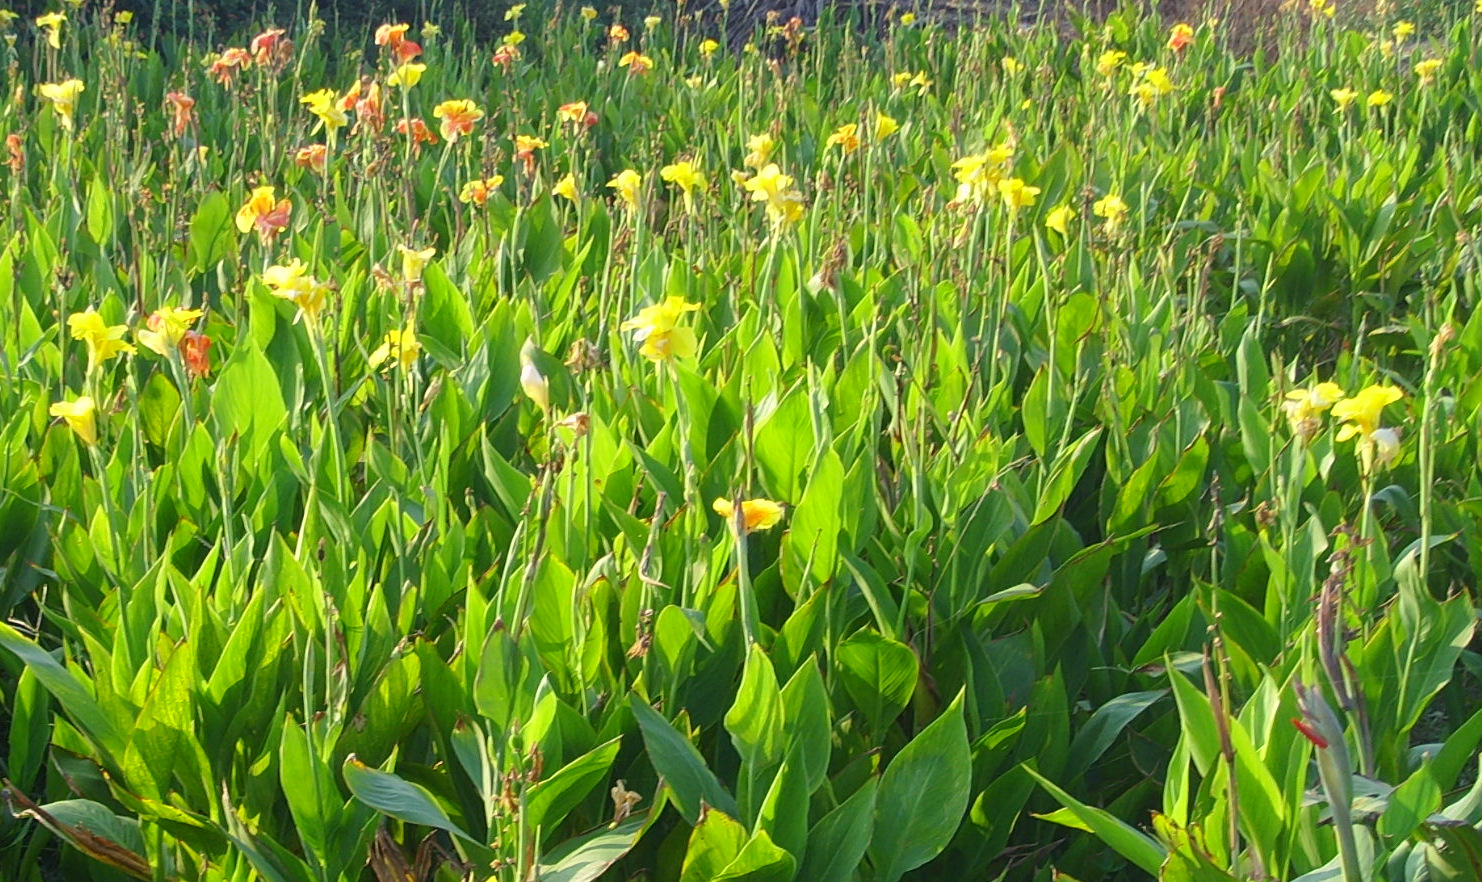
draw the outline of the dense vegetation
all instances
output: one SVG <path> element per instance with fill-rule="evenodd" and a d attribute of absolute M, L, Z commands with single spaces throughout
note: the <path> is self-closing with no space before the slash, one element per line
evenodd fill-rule
<path fill-rule="evenodd" d="M 725 21 L 677 11 L 620 22 L 594 9 L 511 8 L 493 45 L 456 19 L 344 32 L 313 22 L 208 45 L 139 33 L 128 18 L 67 8 L 37 20 L 4 16 L 5 229 L 0 235 L 0 756 L 0 877 L 186 880 L 871 880 L 925 879 L 1458 880 L 1482 878 L 1475 575 L 1482 567 L 1482 317 L 1477 316 L 1482 198 L 1482 71 L 1472 9 L 1426 30 L 1314 1 L 1286 11 L 1271 51 L 1233 52 L 1221 21 L 1164 22 L 1125 10 L 1104 21 L 948 29 L 901 14 L 878 41 L 848 28 L 779 20 L 744 45 L 721 45 Z"/>

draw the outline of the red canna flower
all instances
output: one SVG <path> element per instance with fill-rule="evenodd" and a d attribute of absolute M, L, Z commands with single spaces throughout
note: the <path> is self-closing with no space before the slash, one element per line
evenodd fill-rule
<path fill-rule="evenodd" d="M 1318 733 L 1314 727 L 1299 718 L 1292 718 L 1291 722 L 1307 739 L 1320 749 L 1325 749 L 1329 747 L 1329 742 Z"/>

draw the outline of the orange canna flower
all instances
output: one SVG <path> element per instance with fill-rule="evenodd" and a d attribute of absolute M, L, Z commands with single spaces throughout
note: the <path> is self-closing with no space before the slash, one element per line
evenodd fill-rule
<path fill-rule="evenodd" d="M 179 341 L 179 349 L 188 375 L 194 377 L 204 377 L 208 375 L 210 370 L 209 350 L 213 342 L 208 336 L 188 329 Z"/>
<path fill-rule="evenodd" d="M 484 117 L 484 113 L 473 101 L 466 99 L 452 99 L 440 103 L 433 110 L 434 117 L 441 120 L 440 131 L 445 140 L 453 141 L 463 135 L 471 134 L 475 123 Z"/>
<path fill-rule="evenodd" d="M 507 73 L 513 62 L 519 60 L 521 53 L 517 45 L 510 43 L 504 43 L 499 46 L 492 58 L 493 63 L 499 66 Z"/>
<path fill-rule="evenodd" d="M 293 42 L 285 38 L 285 29 L 274 28 L 264 31 L 253 38 L 249 47 L 255 61 L 259 65 L 279 69 L 286 64 L 291 57 L 293 49 Z"/>
<path fill-rule="evenodd" d="M 16 133 L 11 133 L 6 136 L 5 142 L 9 156 L 7 164 L 13 174 L 20 174 L 25 168 L 25 158 L 23 141 L 20 135 Z"/>
<path fill-rule="evenodd" d="M 176 138 L 184 135 L 192 119 L 195 100 L 184 93 L 171 91 L 166 94 L 166 104 L 174 112 L 172 128 Z"/>
<path fill-rule="evenodd" d="M 362 125 L 373 130 L 379 130 L 384 126 L 385 118 L 380 85 L 371 80 L 360 95 L 359 88 L 360 83 L 356 83 L 357 93 L 353 106 L 357 116 L 357 120 L 353 130 L 358 132 Z"/>
<path fill-rule="evenodd" d="M 374 36 L 375 45 L 394 48 L 406 40 L 406 35 L 409 30 L 410 25 L 406 23 L 393 24 L 383 24 L 378 27 Z"/>
<path fill-rule="evenodd" d="M 580 124 L 584 122 L 588 114 L 588 104 L 584 101 L 576 101 L 561 105 L 556 112 L 559 120 L 576 124 Z"/>
<path fill-rule="evenodd" d="M 621 57 L 618 63 L 620 67 L 628 67 L 631 74 L 642 74 L 651 70 L 654 65 L 652 58 L 646 55 L 633 51 L 629 51 Z"/>
<path fill-rule="evenodd" d="M 323 173 L 327 160 L 327 146 L 323 144 L 312 144 L 300 148 L 295 155 L 295 163 L 298 167 L 311 170 L 317 173 Z"/>
<path fill-rule="evenodd" d="M 466 182 L 461 189 L 459 196 L 460 201 L 482 207 L 503 183 L 504 178 L 498 174 L 488 178 L 471 180 Z"/>
<path fill-rule="evenodd" d="M 419 152 L 422 144 L 434 144 L 438 143 L 438 137 L 426 124 L 421 118 L 404 118 L 397 123 L 396 133 L 410 137 L 414 153 Z"/>
<path fill-rule="evenodd" d="M 1194 29 L 1186 23 L 1178 23 L 1172 27 L 1167 44 L 1168 48 L 1176 53 L 1182 53 L 1194 40 Z"/>
<path fill-rule="evenodd" d="M 626 42 L 630 36 L 628 29 L 621 24 L 615 23 L 609 28 L 609 38 L 615 44 Z"/>
<path fill-rule="evenodd" d="M 535 151 L 549 146 L 545 140 L 534 136 L 526 135 L 516 135 L 515 140 L 515 158 L 523 162 L 526 173 L 533 173 L 535 164 Z"/>
<path fill-rule="evenodd" d="M 226 87 L 231 87 L 237 72 L 245 70 L 251 67 L 253 60 L 252 56 L 247 49 L 236 47 L 227 49 L 213 60 L 208 68 L 208 74 L 220 84 Z"/>
<path fill-rule="evenodd" d="M 256 229 L 265 243 L 288 227 L 292 201 L 286 198 L 278 201 L 275 197 L 275 189 L 272 185 L 254 188 L 246 203 L 239 210 L 236 216 L 236 224 L 240 232 L 246 233 Z"/>

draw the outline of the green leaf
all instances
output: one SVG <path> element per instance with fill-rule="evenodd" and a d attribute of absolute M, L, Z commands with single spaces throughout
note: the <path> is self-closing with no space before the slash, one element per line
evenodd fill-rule
<path fill-rule="evenodd" d="M 141 795 L 158 800 L 168 791 L 176 768 L 190 752 L 181 743 L 194 737 L 194 714 L 192 708 L 192 692 L 196 679 L 195 653 L 190 641 L 182 641 L 173 651 L 154 683 L 139 713 L 136 725 L 125 752 L 124 766 L 125 780 Z"/>
<path fill-rule="evenodd" d="M 692 825 L 698 822 L 702 802 L 734 817 L 737 813 L 735 800 L 706 765 L 698 750 L 661 715 L 635 694 L 630 694 L 629 703 L 641 730 L 650 761 L 673 793 L 676 805 L 684 819 Z"/>
<path fill-rule="evenodd" d="M 1085 805 L 1077 800 L 1026 765 L 1024 769 L 1071 814 L 1077 823 L 1073 825 L 1076 829 L 1089 830 L 1106 845 L 1144 871 L 1156 878 L 1166 855 L 1165 850 L 1150 836 L 1137 830 L 1104 810 Z M 1035 815 L 1045 820 L 1060 822 L 1055 815 Z"/>
<path fill-rule="evenodd" d="M 870 842 L 880 778 L 872 777 L 846 801 L 823 817 L 808 833 L 808 849 L 797 878 L 811 882 L 851 882 Z"/>
<path fill-rule="evenodd" d="M 274 433 L 286 420 L 287 410 L 274 368 L 262 351 L 249 343 L 238 347 L 221 372 L 211 395 L 211 408 L 218 438 L 239 438 L 243 450 L 242 463 L 250 467 L 255 464 Z"/>
<path fill-rule="evenodd" d="M 1089 431 L 1057 456 L 1036 506 L 1032 524 L 1042 524 L 1057 514 L 1075 487 L 1086 467 L 1102 432 L 1101 426 Z"/>
<path fill-rule="evenodd" d="M 189 271 L 199 273 L 216 265 L 230 250 L 233 243 L 234 230 L 231 207 L 225 194 L 216 190 L 204 197 L 191 220 L 189 230 Z"/>
<path fill-rule="evenodd" d="M 342 810 L 341 795 L 329 765 L 313 754 L 307 730 L 289 718 L 283 725 L 279 754 L 280 764 L 280 782 L 297 832 L 307 855 L 314 857 L 319 866 L 330 866 L 336 856 L 330 851 L 330 832 Z"/>
<path fill-rule="evenodd" d="M 554 774 L 531 787 L 527 797 L 525 823 L 529 828 L 550 831 L 597 786 L 605 781 L 620 747 L 621 738 L 613 738 L 565 765 Z"/>
<path fill-rule="evenodd" d="M 797 865 L 795 859 L 790 853 L 776 845 L 765 830 L 758 830 L 732 862 L 722 873 L 715 877 L 715 882 L 790 882 L 794 879 Z"/>
<path fill-rule="evenodd" d="M 89 183 L 87 194 L 87 206 L 86 225 L 89 235 L 96 244 L 105 244 L 111 240 L 114 227 L 114 215 L 113 196 L 108 187 L 101 177 L 94 177 Z"/>
<path fill-rule="evenodd" d="M 37 678 L 84 733 L 90 737 L 105 756 L 122 754 L 124 746 L 123 737 L 89 690 L 47 652 L 22 636 L 7 624 L 0 622 L 0 645 L 15 655 L 33 671 Z"/>
<path fill-rule="evenodd" d="M 809 795 L 816 791 L 826 779 L 831 751 L 829 705 L 824 683 L 818 667 L 810 657 L 794 674 L 781 691 L 786 733 L 789 752 L 796 750 L 798 761 L 804 771 Z"/>
<path fill-rule="evenodd" d="M 1161 689 L 1123 694 L 1106 702 L 1097 710 L 1076 735 L 1071 744 L 1068 763 L 1062 777 L 1070 782 L 1085 773 L 1110 746 L 1130 722 L 1167 693 L 1167 689 Z"/>
<path fill-rule="evenodd" d="M 370 807 L 403 821 L 424 826 L 440 829 L 477 844 L 473 839 L 453 822 L 427 790 L 392 773 L 373 769 L 361 762 L 353 755 L 346 758 L 342 771 L 347 785 L 355 797 Z"/>
<path fill-rule="evenodd" d="M 784 747 L 783 728 L 783 707 L 777 682 L 771 662 L 758 644 L 753 643 L 750 647 L 743 671 L 741 684 L 724 722 L 736 749 L 745 764 L 754 770 L 766 769 L 780 761 Z"/>
<path fill-rule="evenodd" d="M 918 679 L 919 664 L 915 653 L 905 645 L 867 628 L 855 633 L 840 644 L 835 651 L 835 661 L 846 692 L 863 714 L 871 731 L 881 732 L 909 703 Z"/>
<path fill-rule="evenodd" d="M 881 779 L 875 815 L 873 840 L 869 850 L 879 882 L 895 882 L 906 872 L 924 864 L 942 851 L 950 842 L 968 806 L 971 782 L 971 761 L 963 708 L 963 695 L 960 691 L 952 703 L 893 758 Z"/>
<path fill-rule="evenodd" d="M 749 838 L 746 829 L 742 824 L 721 811 L 706 807 L 690 834 L 683 862 L 680 882 L 710 882 L 721 874 L 737 857 Z"/>
<path fill-rule="evenodd" d="M 613 828 L 602 827 L 592 833 L 570 840 L 551 852 L 539 866 L 534 876 L 543 882 L 594 882 L 633 848 L 646 830 L 649 817 L 648 812 L 639 812 Z"/>

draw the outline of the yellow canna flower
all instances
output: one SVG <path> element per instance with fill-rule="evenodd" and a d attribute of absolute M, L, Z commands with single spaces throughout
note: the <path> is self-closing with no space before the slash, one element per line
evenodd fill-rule
<path fill-rule="evenodd" d="M 513 5 L 504 13 L 504 21 L 518 21 L 527 5 L 523 3 Z"/>
<path fill-rule="evenodd" d="M 578 201 L 578 196 L 574 174 L 569 172 L 552 186 L 552 192 L 574 203 Z"/>
<path fill-rule="evenodd" d="M 914 25 L 917 20 L 917 15 L 913 12 L 906 12 L 901 15 L 899 20 L 901 25 L 907 27 Z"/>
<path fill-rule="evenodd" d="M 1431 85 L 1435 81 L 1437 72 L 1441 67 L 1443 62 L 1439 59 L 1430 58 L 1415 63 L 1414 70 L 1418 78 L 1421 85 Z"/>
<path fill-rule="evenodd" d="M 588 21 L 594 20 L 598 17 L 598 13 L 596 9 L 590 6 L 583 6 L 580 10 L 580 14 L 582 18 Z"/>
<path fill-rule="evenodd" d="M 1046 217 L 1045 226 L 1063 236 L 1068 236 L 1068 229 L 1069 223 L 1075 216 L 1073 209 L 1067 205 L 1062 205 L 1051 210 Z"/>
<path fill-rule="evenodd" d="M 1100 54 L 1095 67 L 1096 72 L 1103 77 L 1111 77 L 1126 61 L 1128 57 L 1126 51 L 1116 50 L 1110 50 Z"/>
<path fill-rule="evenodd" d="M 686 211 L 693 214 L 693 192 L 698 189 L 703 191 L 706 186 L 706 180 L 703 174 L 694 162 L 686 160 L 663 166 L 660 171 L 660 177 L 664 181 L 677 186 L 682 190 Z"/>
<path fill-rule="evenodd" d="M 67 19 L 66 13 L 52 12 L 41 15 L 35 19 L 36 26 L 46 30 L 46 38 L 49 46 L 54 49 L 59 49 L 61 45 L 61 34 L 62 26 Z"/>
<path fill-rule="evenodd" d="M 54 402 L 49 409 L 50 416 L 62 418 L 77 436 L 86 444 L 90 446 L 95 445 L 97 441 L 96 407 L 93 398 L 85 395 L 71 401 Z"/>
<path fill-rule="evenodd" d="M 307 106 L 310 112 L 319 119 L 322 126 L 332 132 L 348 123 L 347 115 L 334 91 L 326 88 L 309 93 L 300 98 L 301 104 Z"/>
<path fill-rule="evenodd" d="M 1113 231 L 1118 228 L 1129 212 L 1129 207 L 1119 195 L 1113 193 L 1105 196 L 1093 204 L 1093 212 L 1095 216 L 1103 218 L 1108 231 Z"/>
<path fill-rule="evenodd" d="M 395 329 L 387 333 L 382 343 L 369 357 L 368 366 L 373 369 L 393 358 L 403 371 L 409 370 L 415 365 L 422 348 L 416 337 L 414 329 L 410 326 L 404 329 Z"/>
<path fill-rule="evenodd" d="M 997 186 L 1000 194 L 1010 215 L 1016 215 L 1020 209 L 1033 206 L 1036 198 L 1040 192 L 1040 188 L 1028 185 L 1019 178 L 1009 178 L 999 180 Z"/>
<path fill-rule="evenodd" d="M 58 83 L 42 83 L 37 88 L 38 95 L 51 103 L 63 127 L 70 131 L 73 127 L 73 121 L 78 98 L 85 89 L 84 82 L 74 78 Z"/>
<path fill-rule="evenodd" d="M 743 165 L 755 168 L 760 168 L 766 164 L 775 148 L 775 143 L 772 137 L 766 133 L 751 135 L 746 142 L 747 155 L 743 158 Z"/>
<path fill-rule="evenodd" d="M 235 219 L 236 227 L 244 234 L 256 228 L 265 241 L 288 227 L 292 201 L 286 198 L 278 201 L 275 197 L 275 188 L 271 186 L 263 186 L 254 188 L 246 203 L 239 210 Z"/>
<path fill-rule="evenodd" d="M 875 120 L 875 129 L 874 136 L 877 142 L 899 131 L 901 127 L 897 120 L 883 113 L 877 112 Z"/>
<path fill-rule="evenodd" d="M 644 27 L 651 30 L 659 26 L 663 19 L 657 15 L 651 15 L 644 18 L 643 21 Z"/>
<path fill-rule="evenodd" d="M 1006 142 L 979 154 L 970 154 L 955 161 L 951 167 L 958 186 L 954 202 L 960 204 L 981 204 L 987 199 L 989 192 L 997 186 L 1013 157 L 1013 146 Z"/>
<path fill-rule="evenodd" d="M 1309 6 L 1313 14 L 1322 15 L 1332 19 L 1335 16 L 1336 8 L 1334 0 L 1309 0 Z"/>
<path fill-rule="evenodd" d="M 708 57 L 714 54 L 720 47 L 719 42 L 713 39 L 705 39 L 699 45 L 699 51 L 702 57 Z"/>
<path fill-rule="evenodd" d="M 445 140 L 452 141 L 463 135 L 471 134 L 475 123 L 484 117 L 484 113 L 473 101 L 466 99 L 452 99 L 440 103 L 434 107 L 433 116 L 441 121 L 440 130 Z"/>
<path fill-rule="evenodd" d="M 468 180 L 461 188 L 459 196 L 460 201 L 466 204 L 485 205 L 487 201 L 498 189 L 503 184 L 504 178 L 500 175 L 495 175 L 489 178 Z"/>
<path fill-rule="evenodd" d="M 1359 97 L 1359 93 L 1352 89 L 1344 87 L 1330 91 L 1330 95 L 1336 104 L 1339 111 L 1344 111 Z"/>
<path fill-rule="evenodd" d="M 398 66 L 387 80 L 388 86 L 400 86 L 408 89 L 415 86 L 420 80 L 427 67 L 427 64 L 408 62 Z"/>
<path fill-rule="evenodd" d="M 68 324 L 71 338 L 85 341 L 88 354 L 88 374 L 92 374 L 98 366 L 122 353 L 135 353 L 135 347 L 123 339 L 128 329 L 126 325 L 108 326 L 94 308 L 90 307 L 85 311 L 68 316 Z"/>
<path fill-rule="evenodd" d="M 857 150 L 861 143 L 857 132 L 858 126 L 854 122 L 839 126 L 826 140 L 825 147 L 839 147 L 844 154 L 849 154 Z"/>
<path fill-rule="evenodd" d="M 1011 56 L 1006 56 L 1000 61 L 1003 72 L 1007 75 L 1011 77 L 1020 73 L 1025 69 L 1025 65 L 1016 58 Z"/>
<path fill-rule="evenodd" d="M 741 510 L 745 533 L 770 529 L 779 523 L 783 515 L 783 505 L 767 499 L 750 499 L 741 501 Z M 734 522 L 735 506 L 733 501 L 725 498 L 716 498 L 712 505 L 713 510 L 729 522 Z"/>
<path fill-rule="evenodd" d="M 1166 69 L 1161 67 L 1153 67 L 1143 71 L 1129 91 L 1129 95 L 1136 96 L 1143 107 L 1148 107 L 1155 103 L 1157 99 L 1174 91 L 1175 87 L 1169 77 Z"/>
<path fill-rule="evenodd" d="M 1400 20 L 1395 23 L 1392 28 L 1391 33 L 1396 42 L 1402 41 L 1415 33 L 1415 27 L 1413 23 L 1407 20 Z"/>
<path fill-rule="evenodd" d="M 1336 440 L 1341 442 L 1357 436 L 1366 440 L 1379 428 L 1382 411 L 1385 406 L 1399 401 L 1404 396 L 1400 389 L 1391 385 L 1370 385 L 1351 397 L 1338 401 L 1332 405 L 1332 415 L 1345 423 L 1340 429 Z"/>
<path fill-rule="evenodd" d="M 308 274 L 304 265 L 299 259 L 295 258 L 285 265 L 271 265 L 260 276 L 274 296 L 290 301 L 298 307 L 300 317 L 305 318 L 311 328 L 317 328 L 319 315 L 328 303 L 330 288 L 328 284 L 317 280 Z"/>
<path fill-rule="evenodd" d="M 429 247 L 419 250 L 400 244 L 398 248 L 402 258 L 402 271 L 403 279 L 409 283 L 420 282 L 426 266 L 436 254 L 436 247 Z"/>
<path fill-rule="evenodd" d="M 1295 433 L 1305 438 L 1315 435 L 1319 427 L 1318 416 L 1346 397 L 1346 393 L 1334 382 L 1322 382 L 1308 389 L 1300 389 L 1289 391 L 1281 405 Z"/>
<path fill-rule="evenodd" d="M 685 313 L 698 310 L 700 305 L 686 302 L 683 297 L 671 296 L 662 302 L 642 309 L 637 316 L 624 322 L 619 329 L 626 331 L 635 331 L 635 339 L 641 343 L 640 354 L 654 362 L 665 361 L 675 357 L 686 358 L 693 355 L 697 349 L 697 339 L 692 329 L 678 325 L 678 321 Z"/>
<path fill-rule="evenodd" d="M 620 58 L 618 63 L 619 67 L 628 67 L 631 74 L 643 74 L 652 69 L 654 65 L 652 58 L 636 51 L 629 51 Z"/>
<path fill-rule="evenodd" d="M 617 174 L 608 182 L 607 186 L 616 192 L 629 208 L 637 209 L 642 185 L 642 176 L 634 169 L 625 169 Z"/>
<path fill-rule="evenodd" d="M 1380 108 L 1389 104 L 1393 100 L 1393 95 L 1389 92 L 1382 89 L 1378 89 L 1369 94 L 1366 101 L 1367 106 L 1371 108 Z"/>
<path fill-rule="evenodd" d="M 146 328 L 138 331 L 136 335 L 141 344 L 160 355 L 165 356 L 177 348 L 195 320 L 203 315 L 203 311 L 173 307 L 163 307 L 153 312 L 146 320 Z"/>

